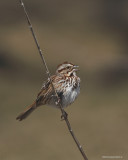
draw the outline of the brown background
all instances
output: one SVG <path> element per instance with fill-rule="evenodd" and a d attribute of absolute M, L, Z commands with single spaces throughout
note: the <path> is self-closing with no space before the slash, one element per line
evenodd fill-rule
<path fill-rule="evenodd" d="M 83 0 L 33 0 L 29 1 L 25 0 L 25 4 L 30 16 L 41 47 L 43 51 L 48 65 L 51 72 L 54 73 L 57 65 L 62 62 L 67 61 L 74 63 L 80 66 L 80 70 L 78 74 L 81 78 L 81 93 L 78 99 L 71 106 L 66 109 L 74 131 L 86 152 L 89 160 L 103 160 L 102 156 L 123 156 L 124 160 L 128 159 L 128 155 L 127 151 L 128 147 L 128 111 L 127 107 L 128 103 L 128 24 L 128 0 L 89 0 L 91 1 Z M 37 110 L 27 119 L 21 122 L 16 121 L 15 118 L 20 112 L 24 110 L 24 107 L 32 103 L 41 87 L 43 82 L 46 78 L 45 71 L 30 32 L 28 28 L 24 14 L 18 0 L 14 1 L 7 0 L 0 3 L 0 160 L 33 160 L 37 159 L 54 160 L 77 160 L 82 158 L 67 130 L 65 123 L 60 121 L 60 111 L 56 109 L 45 106 L 41 107 Z"/>

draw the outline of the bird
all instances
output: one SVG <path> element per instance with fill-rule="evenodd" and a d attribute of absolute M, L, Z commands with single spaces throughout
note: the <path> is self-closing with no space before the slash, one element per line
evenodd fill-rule
<path fill-rule="evenodd" d="M 60 108 L 59 105 L 60 102 L 61 107 L 64 108 L 68 106 L 73 103 L 78 96 L 80 92 L 80 79 L 76 74 L 77 71 L 79 66 L 73 64 L 68 62 L 65 62 L 57 66 L 57 68 L 55 74 L 51 76 L 44 82 L 40 91 L 37 96 L 36 100 L 29 106 L 27 107 L 25 111 L 20 114 L 15 118 L 20 121 L 21 121 L 26 118 L 37 108 L 42 105 L 48 105 L 53 107 Z M 57 102 L 57 98 L 55 94 L 55 90 L 57 94 L 59 99 L 59 103 L 55 103 Z M 52 85 L 51 83 L 52 81 Z"/>

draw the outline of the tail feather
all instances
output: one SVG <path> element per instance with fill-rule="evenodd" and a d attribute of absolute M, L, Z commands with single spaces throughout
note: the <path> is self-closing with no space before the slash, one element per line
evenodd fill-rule
<path fill-rule="evenodd" d="M 24 119 L 37 108 L 36 103 L 35 101 L 32 105 L 31 105 L 23 112 L 16 117 L 17 120 L 22 121 Z"/>

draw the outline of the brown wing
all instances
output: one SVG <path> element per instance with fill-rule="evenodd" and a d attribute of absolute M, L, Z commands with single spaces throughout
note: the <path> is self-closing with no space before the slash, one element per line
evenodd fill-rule
<path fill-rule="evenodd" d="M 55 98 L 54 96 L 55 94 L 52 86 L 50 82 L 50 80 L 47 80 L 43 85 L 40 92 L 39 93 L 37 97 L 37 104 L 40 104 L 38 105 L 42 104 L 46 104 L 50 103 L 51 99 L 53 99 L 53 97 Z M 52 75 L 54 76 L 51 76 L 52 81 L 55 88 L 58 94 L 61 92 L 62 92 L 62 90 L 61 86 L 60 86 L 63 81 L 62 82 L 63 78 L 61 77 L 56 75 Z"/>
<path fill-rule="evenodd" d="M 47 80 L 43 85 L 40 92 L 38 93 L 37 98 L 37 104 L 46 104 L 48 100 L 52 95 L 53 93 L 52 86 L 50 82 L 50 80 Z"/>

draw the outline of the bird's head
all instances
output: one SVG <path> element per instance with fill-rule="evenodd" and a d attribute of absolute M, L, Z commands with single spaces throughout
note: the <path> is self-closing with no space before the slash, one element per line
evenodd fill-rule
<path fill-rule="evenodd" d="M 58 66 L 56 71 L 56 75 L 57 74 L 68 76 L 75 76 L 76 75 L 76 71 L 78 71 L 78 67 L 80 67 L 71 63 L 65 62 L 59 65 Z"/>

